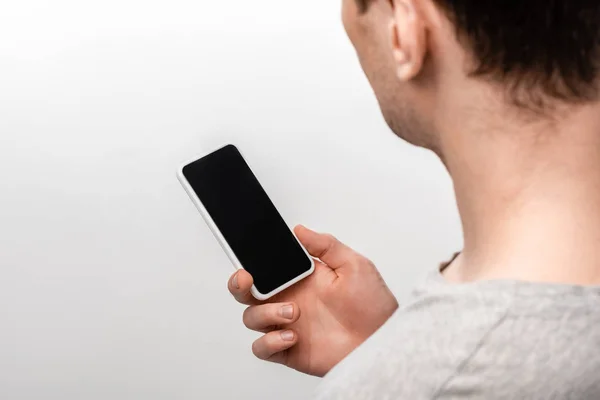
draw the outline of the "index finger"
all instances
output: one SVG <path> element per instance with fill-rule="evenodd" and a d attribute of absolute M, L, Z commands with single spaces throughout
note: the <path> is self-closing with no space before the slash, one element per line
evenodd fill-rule
<path fill-rule="evenodd" d="M 236 300 L 240 303 L 247 305 L 253 305 L 261 303 L 251 295 L 251 290 L 253 283 L 253 278 L 246 270 L 240 269 L 232 275 L 228 282 L 228 288 L 230 292 Z"/>

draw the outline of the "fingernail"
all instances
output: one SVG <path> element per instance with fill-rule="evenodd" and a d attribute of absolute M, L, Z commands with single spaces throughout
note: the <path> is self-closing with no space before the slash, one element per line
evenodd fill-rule
<path fill-rule="evenodd" d="M 283 318 L 290 319 L 290 320 L 293 319 L 294 313 L 294 309 L 293 305 L 284 305 L 286 306 L 282 306 L 280 311 Z"/>
<path fill-rule="evenodd" d="M 285 331 L 284 330 L 281 334 L 281 338 L 285 341 L 293 341 L 295 335 L 293 331 L 289 330 Z"/>
<path fill-rule="evenodd" d="M 238 274 L 240 273 L 236 273 L 233 277 L 232 282 L 232 284 L 235 289 L 239 289 L 240 287 L 238 281 Z"/>

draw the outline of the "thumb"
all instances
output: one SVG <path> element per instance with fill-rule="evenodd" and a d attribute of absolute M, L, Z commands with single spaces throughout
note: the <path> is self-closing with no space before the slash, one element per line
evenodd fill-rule
<path fill-rule="evenodd" d="M 336 269 L 342 267 L 353 259 L 355 252 L 351 249 L 342 243 L 333 236 L 329 234 L 323 234 L 315 232 L 299 224 L 294 230 L 297 237 L 301 243 L 306 249 L 310 255 L 321 260 L 331 268 Z"/>

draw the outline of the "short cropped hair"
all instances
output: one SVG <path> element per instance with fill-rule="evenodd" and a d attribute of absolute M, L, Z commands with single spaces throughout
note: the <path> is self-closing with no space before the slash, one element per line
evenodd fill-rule
<path fill-rule="evenodd" d="M 434 0 L 446 13 L 455 26 L 458 38 L 472 54 L 475 63 L 470 75 L 477 76 L 488 76 L 504 84 L 514 95 L 515 102 L 525 105 L 542 106 L 550 99 L 574 103 L 585 103 L 598 100 L 599 95 L 600 55 L 600 0 Z M 356 0 L 362 11 L 366 11 L 369 3 L 376 0 Z"/>

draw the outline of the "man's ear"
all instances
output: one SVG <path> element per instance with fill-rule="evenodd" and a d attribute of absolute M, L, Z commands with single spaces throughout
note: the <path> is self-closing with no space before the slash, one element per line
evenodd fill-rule
<path fill-rule="evenodd" d="M 398 78 L 403 81 L 407 81 L 413 79 L 421 72 L 427 51 L 426 30 L 427 25 L 424 20 L 424 16 L 418 6 L 418 0 L 390 0 L 393 10 L 393 15 L 389 27 L 389 36 L 391 40 L 392 47 Z"/>

